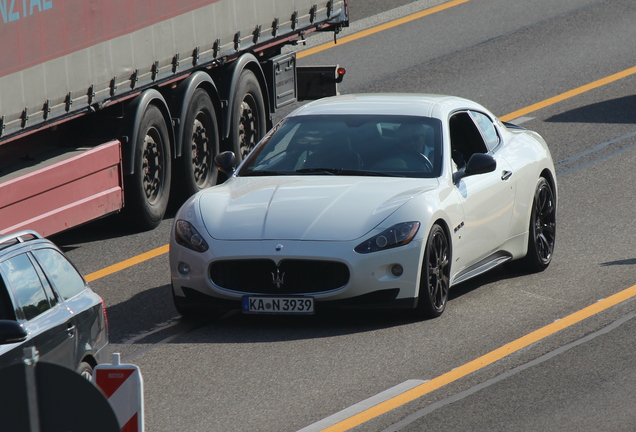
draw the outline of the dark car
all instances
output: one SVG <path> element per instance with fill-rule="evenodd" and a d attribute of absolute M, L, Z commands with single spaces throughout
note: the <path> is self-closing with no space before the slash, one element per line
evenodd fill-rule
<path fill-rule="evenodd" d="M 90 289 L 83 277 L 65 255 L 55 244 L 32 231 L 23 231 L 8 235 L 0 236 L 0 368 L 22 362 L 25 348 L 34 347 L 39 351 L 39 360 L 66 366 L 75 370 L 88 379 L 92 378 L 93 368 L 107 355 L 108 333 L 105 307 L 102 298 Z"/>

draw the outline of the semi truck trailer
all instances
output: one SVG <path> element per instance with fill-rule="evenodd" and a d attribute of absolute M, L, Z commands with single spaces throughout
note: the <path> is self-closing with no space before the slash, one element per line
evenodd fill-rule
<path fill-rule="evenodd" d="M 216 184 L 223 179 L 212 162 L 216 154 L 231 149 L 240 162 L 272 125 L 272 114 L 300 100 L 335 94 L 343 73 L 337 66 L 297 67 L 295 53 L 283 47 L 298 43 L 314 32 L 329 31 L 335 34 L 348 25 L 348 0 L 0 0 L 0 29 L 2 60 L 0 64 L 0 234 L 28 228 L 47 236 L 117 212 L 138 230 L 149 230 L 161 223 L 170 202 L 180 202 L 199 190 Z"/>

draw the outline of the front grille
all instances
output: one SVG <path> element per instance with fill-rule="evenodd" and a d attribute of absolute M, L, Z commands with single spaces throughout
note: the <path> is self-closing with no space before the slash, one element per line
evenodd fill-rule
<path fill-rule="evenodd" d="M 277 268 L 274 261 L 263 259 L 256 260 L 245 260 L 217 261 L 210 265 L 209 272 L 212 283 L 224 289 L 240 292 L 263 294 L 305 294 L 329 291 L 343 287 L 348 281 L 350 276 L 348 267 L 343 263 L 328 261 L 294 260 L 282 260 Z"/>

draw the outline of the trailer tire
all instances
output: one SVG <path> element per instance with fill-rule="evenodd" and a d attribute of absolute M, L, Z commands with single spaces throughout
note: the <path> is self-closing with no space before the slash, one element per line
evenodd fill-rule
<path fill-rule="evenodd" d="M 176 162 L 174 184 L 174 192 L 177 199 L 181 202 L 200 190 L 213 186 L 217 183 L 218 171 L 213 162 L 214 158 L 219 150 L 219 132 L 215 109 L 208 92 L 202 88 L 198 88 L 194 93 L 188 107 L 186 115 L 183 120 L 182 155 Z"/>
<path fill-rule="evenodd" d="M 153 229 L 159 225 L 165 214 L 169 201 L 171 178 L 171 156 L 169 132 L 162 112 L 157 106 L 150 104 L 145 110 L 139 124 L 138 131 L 132 143 L 135 147 L 134 152 L 134 173 L 125 177 L 125 211 L 130 222 L 137 228 L 141 230 L 148 230 Z"/>
<path fill-rule="evenodd" d="M 258 80 L 253 72 L 248 69 L 246 69 L 241 72 L 233 99 L 233 104 L 231 114 L 231 121 L 230 136 L 232 147 L 237 159 L 237 163 L 240 163 L 254 147 L 266 132 L 266 114 L 264 100 Z"/>

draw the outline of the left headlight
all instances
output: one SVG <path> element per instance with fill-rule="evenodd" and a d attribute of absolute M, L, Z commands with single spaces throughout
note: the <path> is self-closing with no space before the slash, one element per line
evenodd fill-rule
<path fill-rule="evenodd" d="M 404 222 L 393 226 L 363 242 L 354 249 L 356 252 L 364 254 L 384 250 L 401 246 L 408 244 L 415 236 L 420 226 L 420 222 Z"/>
<path fill-rule="evenodd" d="M 206 241 L 190 223 L 184 220 L 177 220 L 175 224 L 175 239 L 178 244 L 185 247 L 198 252 L 203 252 L 208 251 L 209 247 Z"/>

